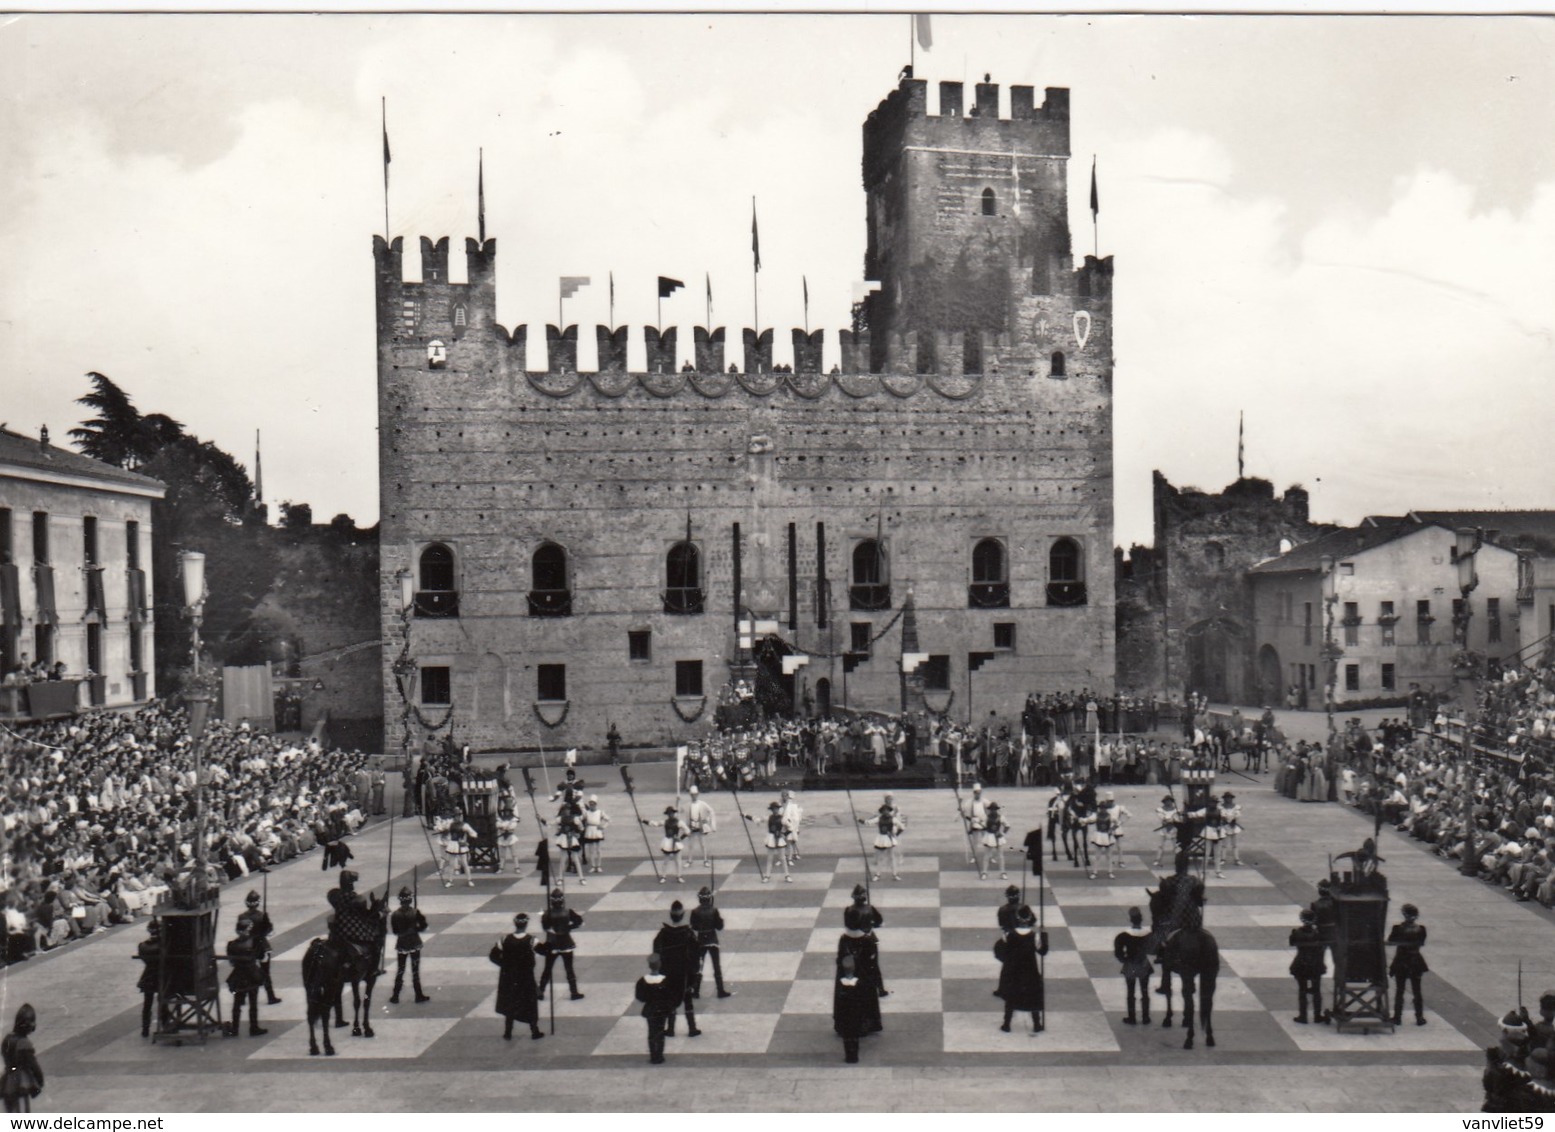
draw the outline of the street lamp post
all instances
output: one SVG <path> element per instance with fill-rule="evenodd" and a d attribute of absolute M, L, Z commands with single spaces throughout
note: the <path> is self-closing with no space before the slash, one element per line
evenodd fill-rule
<path fill-rule="evenodd" d="M 194 844 L 195 890 L 202 893 L 206 884 L 206 831 L 205 776 L 203 766 L 203 735 L 208 721 L 212 698 L 202 667 L 200 630 L 203 620 L 203 606 L 207 595 L 205 587 L 205 555 L 201 552 L 185 550 L 179 553 L 185 609 L 191 621 L 192 675 L 187 699 L 189 704 L 189 727 L 193 750 L 195 779 L 196 819 Z"/>
<path fill-rule="evenodd" d="M 410 746 L 411 731 L 410 722 L 412 711 L 411 694 L 413 690 L 416 665 L 411 653 L 411 623 L 415 598 L 413 573 L 408 568 L 399 570 L 397 576 L 400 601 L 400 615 L 403 638 L 402 650 L 391 668 L 402 700 L 402 816 L 409 818 L 414 812 L 414 783 L 411 771 Z"/>
<path fill-rule="evenodd" d="M 1472 528 L 1459 528 L 1456 532 L 1454 561 L 1456 565 L 1461 599 L 1460 611 L 1455 619 L 1454 628 L 1458 646 L 1465 654 L 1470 651 L 1469 629 L 1472 617 L 1470 605 L 1470 595 L 1477 588 L 1478 580 L 1475 568 L 1477 551 L 1480 545 L 1478 531 Z"/>
<path fill-rule="evenodd" d="M 1335 560 L 1330 556 L 1324 555 L 1320 560 L 1322 575 L 1322 594 L 1325 611 L 1325 622 L 1323 651 L 1326 663 L 1326 679 L 1325 698 L 1328 754 L 1332 758 L 1336 745 L 1336 728 L 1334 714 L 1339 651 L 1334 640 L 1334 615 L 1338 599 Z"/>

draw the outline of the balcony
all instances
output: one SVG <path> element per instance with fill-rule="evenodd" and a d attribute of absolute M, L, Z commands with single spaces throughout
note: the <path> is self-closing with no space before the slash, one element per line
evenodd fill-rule
<path fill-rule="evenodd" d="M 455 591 L 418 591 L 415 596 L 414 607 L 415 616 L 419 618 L 457 618 L 459 614 L 459 593 Z"/>
<path fill-rule="evenodd" d="M 529 615 L 533 617 L 564 617 L 572 615 L 571 594 L 570 590 L 530 590 L 527 596 Z"/>
<path fill-rule="evenodd" d="M 705 602 L 704 591 L 699 587 L 677 587 L 667 589 L 662 593 L 663 611 L 668 614 L 685 615 L 700 614 L 704 612 Z"/>
<path fill-rule="evenodd" d="M 1087 603 L 1086 583 L 1078 581 L 1055 581 L 1047 583 L 1047 605 L 1053 607 L 1071 607 L 1082 606 Z"/>
<path fill-rule="evenodd" d="M 1008 582 L 983 582 L 971 584 L 968 589 L 968 607 L 979 609 L 1010 608 L 1010 588 Z"/>
<path fill-rule="evenodd" d="M 883 611 L 891 608 L 891 591 L 889 583 L 876 583 L 874 584 L 852 584 L 849 588 L 850 609 L 854 611 Z"/>

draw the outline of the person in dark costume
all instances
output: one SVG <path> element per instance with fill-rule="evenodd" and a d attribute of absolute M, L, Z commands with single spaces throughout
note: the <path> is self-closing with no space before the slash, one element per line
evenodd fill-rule
<path fill-rule="evenodd" d="M 142 1038 L 150 1038 L 153 1009 L 159 988 L 160 966 L 162 950 L 160 935 L 160 921 L 153 919 L 148 925 L 148 937 L 138 945 L 136 956 L 144 965 L 136 987 L 143 994 L 141 1033 Z"/>
<path fill-rule="evenodd" d="M 1516 1111 L 1517 1093 L 1530 1076 L 1526 1065 L 1530 1049 L 1530 1032 L 1524 1016 L 1526 1009 L 1509 1011 L 1501 1020 L 1498 1045 L 1486 1048 L 1486 1067 L 1481 1075 L 1484 1098 L 1481 1111 L 1489 1113 L 1503 1113 Z"/>
<path fill-rule="evenodd" d="M 878 1014 L 878 996 L 873 995 L 858 976 L 854 957 L 850 954 L 839 958 L 834 993 L 834 1030 L 843 1040 L 846 1063 L 855 1064 L 859 1062 L 860 1038 L 869 1032 L 866 1028 L 871 999 Z"/>
<path fill-rule="evenodd" d="M 1005 891 L 1006 903 L 997 909 L 997 922 L 1002 935 L 1007 936 L 1016 929 L 1019 910 L 1021 906 L 1021 895 L 1019 887 L 1015 885 L 1008 885 Z"/>
<path fill-rule="evenodd" d="M 660 956 L 653 954 L 648 957 L 648 973 L 638 979 L 635 988 L 635 999 L 643 1004 L 641 1013 L 647 1023 L 648 1045 L 651 1064 L 664 1064 L 665 1023 L 676 1004 L 672 988 L 662 973 Z"/>
<path fill-rule="evenodd" d="M 261 895 L 256 891 L 251 891 L 246 898 L 246 910 L 238 915 L 238 921 L 247 919 L 252 922 L 251 934 L 260 955 L 260 963 L 268 1005 L 278 1005 L 282 1000 L 274 993 L 271 970 L 272 949 L 268 939 L 274 930 L 273 923 L 261 906 Z"/>
<path fill-rule="evenodd" d="M 1141 908 L 1131 907 L 1128 912 L 1130 927 L 1118 933 L 1114 940 L 1114 954 L 1126 983 L 1127 1016 L 1123 1019 L 1126 1024 L 1150 1024 L 1150 996 L 1149 979 L 1154 969 L 1149 959 L 1151 931 L 1144 926 Z M 1140 1014 L 1136 1018 L 1136 995 Z"/>
<path fill-rule="evenodd" d="M 1325 947 L 1332 953 L 1337 942 L 1338 924 L 1338 905 L 1333 895 L 1331 882 L 1325 878 L 1318 881 L 1317 885 L 1318 895 L 1311 908 L 1315 915 L 1315 925 Z M 1337 964 L 1337 954 L 1333 958 Z"/>
<path fill-rule="evenodd" d="M 1389 974 L 1394 978 L 1396 987 L 1393 1022 L 1396 1026 L 1402 1023 L 1404 993 L 1407 984 L 1411 990 L 1417 1026 L 1426 1024 L 1421 986 L 1421 976 L 1429 971 L 1421 951 L 1427 940 L 1427 929 L 1418 922 L 1418 909 L 1412 904 L 1405 904 L 1400 908 L 1405 920 L 1393 926 L 1386 942 L 1398 948 L 1389 966 Z"/>
<path fill-rule="evenodd" d="M 4 1077 L 0 1079 L 0 1096 L 8 1113 L 30 1113 L 31 1101 L 43 1090 L 45 1078 L 30 1036 L 37 1028 L 36 1010 L 29 1004 L 23 1004 L 18 1010 L 12 1031 L 0 1043 L 0 1056 L 3 1060 Z"/>
<path fill-rule="evenodd" d="M 714 893 L 705 885 L 699 891 L 699 906 L 690 912 L 690 924 L 697 937 L 699 952 L 692 990 L 693 997 L 699 997 L 703 974 L 703 966 L 706 959 L 711 958 L 718 998 L 729 998 L 735 993 L 725 987 L 721 965 L 721 949 L 718 932 L 724 929 L 724 921 L 714 902 Z"/>
<path fill-rule="evenodd" d="M 400 905 L 391 916 L 390 927 L 396 937 L 397 968 L 393 992 L 389 999 L 390 1003 L 397 1004 L 404 984 L 407 960 L 410 966 L 415 1000 L 418 1004 L 430 1001 L 430 997 L 424 994 L 420 974 L 420 960 L 423 943 L 420 933 L 428 928 L 427 919 L 413 903 L 414 896 L 410 888 L 402 887 L 398 894 Z"/>
<path fill-rule="evenodd" d="M 1322 977 L 1327 971 L 1325 952 L 1327 945 L 1316 925 L 1316 913 L 1311 909 L 1303 909 L 1300 914 L 1301 924 L 1290 933 L 1289 945 L 1297 949 L 1289 970 L 1298 983 L 1298 1014 L 1294 1021 L 1300 1024 L 1308 1024 L 1308 1001 L 1310 997 L 1312 1020 L 1321 1023 L 1330 1022 L 1330 1014 L 1324 1010 L 1321 986 Z"/>
<path fill-rule="evenodd" d="M 226 1036 L 239 1036 L 243 1004 L 247 1000 L 250 1015 L 249 1036 L 260 1036 L 269 1032 L 259 1026 L 258 993 L 263 984 L 263 976 L 260 966 L 258 948 L 252 936 L 252 922 L 240 920 L 236 923 L 237 936 L 227 944 L 226 957 L 232 964 L 226 982 L 233 995 L 232 1015 L 226 1029 Z"/>
<path fill-rule="evenodd" d="M 669 922 L 662 924 L 653 942 L 654 952 L 660 955 L 662 972 L 666 982 L 666 997 L 673 994 L 674 1000 L 666 1021 L 665 1036 L 676 1036 L 676 1011 L 683 1006 L 686 1014 L 688 1036 L 695 1037 L 701 1033 L 696 1024 L 692 991 L 692 978 L 696 961 L 700 951 L 694 930 L 684 921 L 685 911 L 681 901 L 672 902 Z"/>
<path fill-rule="evenodd" d="M 873 929 L 883 923 L 883 917 L 869 902 L 867 890 L 859 884 L 854 891 L 854 902 L 844 912 L 844 931 L 839 940 L 837 959 L 839 967 L 843 958 L 851 956 L 854 960 L 856 973 L 863 987 L 872 994 L 865 994 L 863 1029 L 865 1034 L 882 1032 L 883 1027 L 878 999 L 887 995 L 879 965 L 879 941 Z"/>
<path fill-rule="evenodd" d="M 1005 1002 L 1001 1031 L 1009 1033 L 1015 1010 L 1032 1013 L 1032 1033 L 1041 1032 L 1044 1028 L 1041 1018 L 1044 1007 L 1044 990 L 1039 958 L 1047 953 L 1047 947 L 1036 934 L 1036 917 L 1029 907 L 1023 906 L 1018 911 L 1015 930 L 995 943 L 994 954 L 1002 965 L 997 994 Z"/>
<path fill-rule="evenodd" d="M 504 1040 L 512 1040 L 514 1021 L 528 1023 L 532 1040 L 542 1039 L 545 1035 L 538 1026 L 538 1000 L 534 974 L 536 962 L 535 938 L 527 932 L 529 916 L 523 912 L 514 916 L 514 932 L 498 939 L 489 953 L 489 960 L 500 968 L 495 1009 L 505 1019 Z"/>
<path fill-rule="evenodd" d="M 578 990 L 573 960 L 575 945 L 571 932 L 583 925 L 583 917 L 566 906 L 564 893 L 560 888 L 551 890 L 548 908 L 541 918 L 541 926 L 546 932 L 544 969 L 540 980 L 538 998 L 543 1001 L 546 989 L 551 980 L 554 964 L 559 956 L 562 960 L 573 1001 L 585 998 Z"/>
<path fill-rule="evenodd" d="M 1555 1051 L 1545 1048 L 1533 1049 L 1528 1058 L 1529 1077 L 1517 1089 L 1513 1095 L 1515 1111 L 1526 1113 L 1555 1113 Z"/>

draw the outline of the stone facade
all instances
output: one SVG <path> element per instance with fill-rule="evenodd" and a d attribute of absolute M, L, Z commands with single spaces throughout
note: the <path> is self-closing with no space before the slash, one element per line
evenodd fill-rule
<path fill-rule="evenodd" d="M 165 492 L 160 482 L 6 430 L 0 430 L 0 568 L 7 576 L 0 590 L 0 666 L 8 671 L 23 659 L 63 662 L 71 678 L 81 680 L 78 707 L 117 706 L 147 701 L 156 694 L 152 647 L 152 502 Z"/>
<path fill-rule="evenodd" d="M 401 704 L 389 666 L 402 640 L 399 572 L 409 569 L 417 595 L 410 631 L 423 727 L 450 721 L 456 739 L 478 749 L 599 746 L 613 721 L 628 742 L 679 742 L 706 729 L 730 676 L 753 677 L 771 705 L 798 711 L 807 703 L 893 711 L 922 704 L 958 715 L 1015 714 L 1028 691 L 1113 687 L 1111 259 L 1088 258 L 1072 271 L 1063 190 L 1068 148 L 1067 91 L 1051 90 L 1039 109 L 1027 88 L 1012 88 L 1012 118 L 997 119 L 997 86 L 979 86 L 979 115 L 965 117 L 953 97 L 929 117 L 925 82 L 906 78 L 865 124 L 865 185 L 871 216 L 869 270 L 882 281 L 855 330 L 842 332 L 842 373 L 819 373 L 822 332 L 794 331 L 794 372 L 773 372 L 770 330 L 743 330 L 739 356 L 726 356 L 726 331 L 694 328 L 696 372 L 675 372 L 675 328 L 645 327 L 647 373 L 626 371 L 626 328 L 598 327 L 600 372 L 576 372 L 576 327 L 547 327 L 543 370 L 530 366 L 527 326 L 508 331 L 494 321 L 495 240 L 466 242 L 468 284 L 448 282 L 448 240 L 421 240 L 422 282 L 405 282 L 401 242 L 375 239 L 380 415 L 381 567 L 386 719 L 397 719 Z"/>
<path fill-rule="evenodd" d="M 1175 487 L 1158 471 L 1153 474 L 1154 548 L 1136 548 L 1119 565 L 1119 685 L 1138 692 L 1159 690 L 1176 696 L 1187 690 L 1205 693 L 1214 701 L 1251 704 L 1261 699 L 1253 647 L 1251 597 L 1245 574 L 1252 566 L 1333 528 L 1309 521 L 1307 491 L 1295 485 L 1278 497 L 1267 480 L 1242 478 L 1218 493 Z"/>

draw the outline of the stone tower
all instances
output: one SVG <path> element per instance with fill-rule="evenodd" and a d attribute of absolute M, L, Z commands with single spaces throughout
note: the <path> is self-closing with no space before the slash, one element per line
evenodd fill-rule
<path fill-rule="evenodd" d="M 982 83 L 971 113 L 961 107 L 959 84 L 943 84 L 940 114 L 929 115 L 924 81 L 903 80 L 863 127 L 869 274 L 883 283 L 857 326 L 840 332 L 837 371 L 822 364 L 826 330 L 778 332 L 770 327 L 596 327 L 598 371 L 578 372 L 578 326 L 543 328 L 503 327 L 494 320 L 495 240 L 466 242 L 469 283 L 449 282 L 449 240 L 420 239 L 421 281 L 406 281 L 401 240 L 376 240 L 380 446 L 381 558 L 387 720 L 402 715 L 392 664 L 405 637 L 398 574 L 407 570 L 416 596 L 409 629 L 411 729 L 487 749 L 598 747 L 613 722 L 629 743 L 678 743 L 705 732 L 720 705 L 751 673 L 768 710 L 933 710 L 964 720 L 1017 719 L 1027 693 L 1113 686 L 1111 259 L 1072 262 L 1066 217 L 1067 91 L 1011 88 L 1010 115 L 1000 118 L 997 86 Z M 627 369 L 627 341 L 643 336 L 645 372 Z M 694 342 L 694 366 L 681 371 L 676 339 Z"/>

